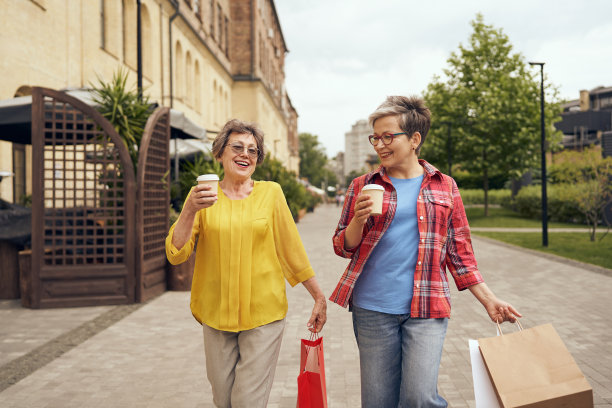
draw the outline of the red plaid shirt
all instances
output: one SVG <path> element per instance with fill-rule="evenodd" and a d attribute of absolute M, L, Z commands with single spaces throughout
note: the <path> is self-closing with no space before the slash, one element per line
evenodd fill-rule
<path fill-rule="evenodd" d="M 415 273 L 411 311 L 411 318 L 437 318 L 450 317 L 450 292 L 446 271 L 448 267 L 459 291 L 484 281 L 478 270 L 471 243 L 469 226 L 458 187 L 452 178 L 443 174 L 424 160 L 418 160 L 424 170 L 424 176 L 417 201 L 418 226 L 420 239 Z M 333 246 L 337 255 L 352 259 L 331 296 L 330 300 L 344 307 L 352 302 L 352 293 L 355 283 L 374 248 L 393 220 L 397 205 L 397 194 L 382 165 L 377 171 L 356 178 L 348 188 L 342 214 L 333 238 Z M 362 241 L 358 246 L 349 250 L 343 249 L 346 229 L 354 215 L 354 204 L 364 185 L 373 183 L 381 185 L 385 188 L 382 215 L 369 217 L 363 231 Z"/>

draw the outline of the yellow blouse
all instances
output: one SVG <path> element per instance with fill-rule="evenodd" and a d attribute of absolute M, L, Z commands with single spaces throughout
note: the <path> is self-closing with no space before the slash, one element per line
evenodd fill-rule
<path fill-rule="evenodd" d="M 255 181 L 253 189 L 249 196 L 240 200 L 231 200 L 218 188 L 218 200 L 213 206 L 199 211 L 195 217 L 191 238 L 182 248 L 178 249 L 171 243 L 176 223 L 172 226 L 166 239 L 166 254 L 170 263 L 175 265 L 186 261 L 192 252 L 197 238 L 196 259 L 191 291 L 191 311 L 197 321 L 219 330 L 235 332 L 254 328 L 284 318 L 288 308 L 284 278 L 293 286 L 315 276 L 308 259 L 280 185 L 274 182 Z"/>

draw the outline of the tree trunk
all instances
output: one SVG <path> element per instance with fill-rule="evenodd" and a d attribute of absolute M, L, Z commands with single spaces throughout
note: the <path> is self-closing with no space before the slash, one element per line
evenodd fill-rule
<path fill-rule="evenodd" d="M 593 242 L 595 241 L 596 237 L 596 232 L 598 221 L 598 217 L 595 215 L 592 220 L 592 227 L 590 237 L 590 241 Z"/>

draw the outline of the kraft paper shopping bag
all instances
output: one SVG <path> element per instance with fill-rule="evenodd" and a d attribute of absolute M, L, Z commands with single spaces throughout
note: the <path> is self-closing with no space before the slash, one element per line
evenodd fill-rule
<path fill-rule="evenodd" d="M 550 323 L 512 333 L 495 337 L 479 339 L 478 341 L 482 357 L 501 405 L 505 408 L 525 407 L 534 408 L 576 408 L 593 407 L 593 393 L 591 387 L 556 331 Z"/>

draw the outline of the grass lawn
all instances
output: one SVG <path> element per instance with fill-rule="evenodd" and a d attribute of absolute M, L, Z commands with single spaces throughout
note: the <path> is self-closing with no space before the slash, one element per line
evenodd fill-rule
<path fill-rule="evenodd" d="M 598 233 L 595 241 L 591 243 L 588 232 L 572 233 L 556 232 L 548 234 L 548 248 L 542 247 L 542 237 L 540 233 L 518 233 L 496 232 L 473 232 L 472 235 L 480 235 L 523 247 L 553 254 L 583 262 L 601 266 L 612 270 L 612 232 L 601 241 L 598 239 L 605 233 Z"/>
<path fill-rule="evenodd" d="M 541 228 L 541 220 L 522 218 L 519 214 L 508 209 L 496 207 L 493 208 L 489 207 L 489 216 L 484 217 L 484 207 L 466 207 L 466 213 L 470 227 L 507 227 L 518 228 L 522 227 Z M 585 228 L 585 225 L 578 225 L 569 223 L 549 222 L 548 225 L 549 228 Z"/>

